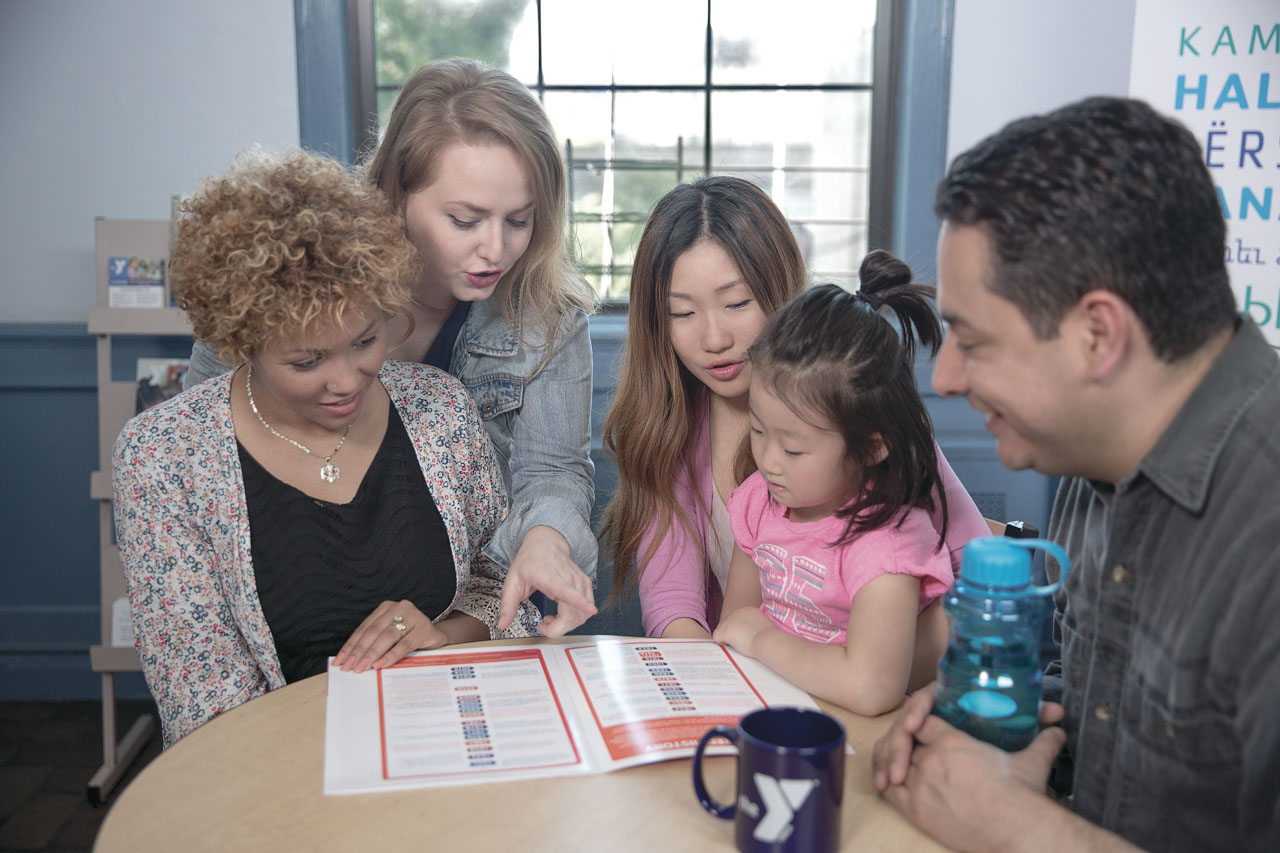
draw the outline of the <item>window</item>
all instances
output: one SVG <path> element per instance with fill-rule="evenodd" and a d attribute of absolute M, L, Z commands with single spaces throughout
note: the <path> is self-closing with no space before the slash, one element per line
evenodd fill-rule
<path fill-rule="evenodd" d="M 872 81 L 887 62 L 893 0 L 790 0 L 782 13 L 774 0 L 708 0 L 705 6 L 684 0 L 647 0 L 643 3 L 598 0 L 356 0 L 356 25 L 373 43 L 355 72 L 366 103 L 357 105 L 356 114 L 386 119 L 401 84 L 421 63 L 444 56 L 465 55 L 507 70 L 538 94 L 557 132 L 568 171 L 572 236 L 580 264 L 602 300 L 626 299 L 631 261 L 649 209 L 674 184 L 705 174 L 737 174 L 768 190 L 792 224 L 815 280 L 851 282 L 868 245 L 884 245 L 889 232 L 887 203 L 890 168 L 886 146 L 873 141 L 873 111 L 885 140 L 892 80 Z M 377 129 L 364 128 L 369 146 Z"/>

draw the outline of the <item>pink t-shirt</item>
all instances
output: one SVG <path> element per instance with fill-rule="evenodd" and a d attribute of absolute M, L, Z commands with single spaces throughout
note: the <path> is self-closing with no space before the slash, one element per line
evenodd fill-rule
<path fill-rule="evenodd" d="M 755 473 L 733 492 L 727 505 L 736 542 L 753 559 L 759 569 L 763 599 L 761 609 L 783 630 L 816 643 L 844 644 L 852 598 L 868 582 L 886 573 L 910 574 L 921 579 L 920 610 L 952 586 L 954 576 L 947 547 L 938 549 L 938 533 L 924 509 L 911 508 L 900 526 L 891 524 L 860 536 L 853 542 L 836 548 L 829 544 L 842 536 L 847 520 L 831 516 L 814 522 L 800 523 L 789 521 L 786 508 L 771 499 L 761 474 Z"/>

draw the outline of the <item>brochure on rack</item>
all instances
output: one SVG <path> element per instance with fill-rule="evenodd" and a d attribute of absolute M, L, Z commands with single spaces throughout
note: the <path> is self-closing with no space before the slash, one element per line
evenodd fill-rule
<path fill-rule="evenodd" d="M 743 714 L 764 706 L 818 707 L 809 696 L 761 664 L 711 641 L 685 640 L 584 639 L 583 643 L 498 646 L 473 650 L 449 648 L 415 654 L 386 669 L 355 674 L 330 667 L 326 713 L 324 793 L 341 794 L 596 773 L 692 755 L 700 736 L 713 725 L 734 725 Z M 709 754 L 733 752 L 728 744 L 719 740 L 708 749 Z"/>

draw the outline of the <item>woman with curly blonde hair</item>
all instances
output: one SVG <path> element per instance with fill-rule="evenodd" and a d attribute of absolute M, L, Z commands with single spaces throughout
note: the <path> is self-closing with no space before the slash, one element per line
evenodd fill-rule
<path fill-rule="evenodd" d="M 408 234 L 424 259 L 407 312 L 412 322 L 393 322 L 394 358 L 434 365 L 458 377 L 473 399 L 494 442 L 511 496 L 510 511 L 485 549 L 489 557 L 509 570 L 500 624 L 506 625 L 520 601 L 537 589 L 558 602 L 558 610 L 539 627 L 549 637 L 566 633 L 595 612 L 593 587 L 598 547 L 590 526 L 594 469 L 589 455 L 592 361 L 587 316 L 594 300 L 568 255 L 566 231 L 566 176 L 552 128 L 543 109 L 527 87 L 507 73 L 470 60 L 448 59 L 423 65 L 404 85 L 391 112 L 382 142 L 364 172 L 405 218 Z M 196 346 L 187 386 L 228 369 L 210 347 Z"/>
<path fill-rule="evenodd" d="M 254 150 L 184 203 L 170 269 L 196 334 L 238 367 L 130 420 L 112 452 L 116 531 L 129 589 L 137 646 L 149 686 L 159 705 L 166 746 L 223 711 L 285 684 L 326 670 L 330 655 L 345 670 L 387 666 L 412 651 L 495 636 L 505 571 L 482 553 L 506 511 L 506 490 L 493 446 L 464 388 L 452 376 L 426 365 L 384 361 L 390 341 L 388 319 L 407 307 L 419 263 L 398 215 L 380 192 L 350 177 L 338 163 L 301 151 L 279 158 Z M 528 635 L 536 627 L 538 612 L 526 601 L 505 635 Z"/>

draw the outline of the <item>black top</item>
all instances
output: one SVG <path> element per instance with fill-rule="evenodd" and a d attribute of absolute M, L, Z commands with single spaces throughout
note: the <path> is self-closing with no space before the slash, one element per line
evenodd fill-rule
<path fill-rule="evenodd" d="M 410 439 L 394 406 L 390 406 L 386 434 L 353 500 L 343 505 L 316 499 L 283 482 L 264 469 L 238 441 L 251 533 L 252 559 L 260 603 L 273 636 L 285 679 L 288 683 L 326 671 L 328 657 L 336 654 L 364 619 L 383 601 L 407 599 L 433 620 L 452 602 L 456 588 L 456 576 L 447 531 L 425 481 Z M 333 462 L 341 466 L 341 453 Z M 317 476 L 322 462 L 316 459 Z"/>
<path fill-rule="evenodd" d="M 459 333 L 469 313 L 471 306 L 471 302 L 458 302 L 437 335 L 425 356 L 422 363 L 448 372 L 451 364 L 452 351 Z"/>

